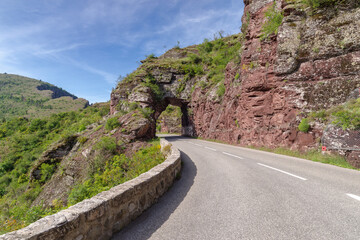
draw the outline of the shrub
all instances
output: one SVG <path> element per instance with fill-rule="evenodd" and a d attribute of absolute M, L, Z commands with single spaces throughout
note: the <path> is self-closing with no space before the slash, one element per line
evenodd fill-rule
<path fill-rule="evenodd" d="M 112 117 L 114 118 L 109 118 L 106 123 L 105 128 L 106 130 L 110 131 L 121 126 L 120 122 L 119 122 L 117 117 Z"/>
<path fill-rule="evenodd" d="M 198 55 L 193 53 L 190 53 L 189 56 L 190 61 L 195 64 L 198 64 L 202 62 L 202 58 Z"/>
<path fill-rule="evenodd" d="M 275 36 L 278 32 L 278 29 L 282 22 L 284 16 L 282 12 L 278 12 L 276 9 L 276 2 L 274 2 L 274 3 L 265 13 L 266 19 L 267 19 L 265 23 L 262 28 L 262 33 L 260 37 L 261 40 L 264 40 L 268 38 L 271 34 L 275 34 Z"/>
<path fill-rule="evenodd" d="M 212 51 L 213 47 L 213 43 L 208 40 L 210 39 L 204 39 L 203 43 L 199 45 L 200 52 L 201 51 L 206 53 L 210 53 Z"/>
<path fill-rule="evenodd" d="M 160 89 L 159 85 L 156 84 L 156 80 L 155 79 L 152 75 L 148 75 L 145 79 L 145 80 L 146 81 L 141 84 L 151 89 L 152 93 L 157 101 L 161 100 L 164 94 L 164 92 Z"/>
<path fill-rule="evenodd" d="M 149 119 L 154 112 L 154 110 L 150 108 L 146 107 L 145 108 L 141 108 L 140 111 L 143 116 L 148 119 Z"/>
<path fill-rule="evenodd" d="M 56 164 L 49 164 L 43 163 L 40 168 L 41 170 L 41 177 L 40 182 L 43 183 L 44 183 L 51 178 L 52 174 L 55 172 L 56 168 Z"/>
<path fill-rule="evenodd" d="M 324 7 L 334 5 L 342 1 L 336 0 L 303 0 L 303 4 L 304 3 L 314 9 L 321 8 L 319 7 Z"/>
<path fill-rule="evenodd" d="M 83 136 L 78 139 L 78 140 L 80 144 L 84 144 L 88 139 L 89 138 Z"/>
<path fill-rule="evenodd" d="M 218 96 L 221 97 L 225 94 L 225 87 L 224 83 L 221 83 L 218 88 L 216 93 L 217 93 Z"/>
<path fill-rule="evenodd" d="M 95 145 L 95 149 L 97 150 L 111 152 L 109 153 L 114 153 L 116 149 L 116 139 L 111 137 L 102 137 L 100 141 Z"/>
<path fill-rule="evenodd" d="M 309 131 L 310 126 L 307 118 L 303 118 L 305 119 L 302 119 L 298 127 L 299 131 L 304 132 L 305 132 L 305 133 Z"/>
<path fill-rule="evenodd" d="M 80 126 L 78 131 L 81 132 L 85 130 L 86 130 L 86 126 L 83 124 L 81 125 Z"/>
<path fill-rule="evenodd" d="M 157 58 L 154 53 L 149 54 L 151 55 L 146 55 L 146 60 L 155 59 Z"/>
<path fill-rule="evenodd" d="M 355 112 L 352 112 L 348 110 L 343 110 L 335 113 L 332 115 L 336 118 L 335 119 L 333 122 L 335 124 L 341 127 L 345 130 L 346 129 L 359 129 L 360 127 L 360 114 Z"/>
<path fill-rule="evenodd" d="M 133 111 L 140 107 L 139 104 L 140 103 L 135 102 L 131 102 L 129 106 L 129 110 L 132 111 Z"/>

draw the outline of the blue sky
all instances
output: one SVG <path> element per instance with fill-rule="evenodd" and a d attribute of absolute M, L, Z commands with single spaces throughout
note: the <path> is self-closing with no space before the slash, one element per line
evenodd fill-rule
<path fill-rule="evenodd" d="M 204 38 L 212 38 L 214 34 L 221 30 L 228 34 L 238 33 L 241 25 L 241 18 L 243 11 L 243 0 L 199 0 L 195 1 L 184 0 L 66 0 L 0 0 L 0 72 L 4 72 L 22 75 L 49 82 L 93 103 L 107 101 L 119 75 L 124 76 L 137 68 L 140 60 L 144 59 L 146 55 L 153 53 L 158 56 L 176 45 L 179 40 L 181 47 L 202 42 Z"/>

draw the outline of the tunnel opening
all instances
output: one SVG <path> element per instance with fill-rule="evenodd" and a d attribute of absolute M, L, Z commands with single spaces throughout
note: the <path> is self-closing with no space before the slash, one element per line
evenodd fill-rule
<path fill-rule="evenodd" d="M 187 102 L 180 99 L 174 98 L 165 98 L 161 105 L 156 108 L 154 116 L 156 123 L 156 133 L 171 133 L 180 134 L 184 136 L 195 136 L 193 124 L 191 118 L 191 112 Z"/>

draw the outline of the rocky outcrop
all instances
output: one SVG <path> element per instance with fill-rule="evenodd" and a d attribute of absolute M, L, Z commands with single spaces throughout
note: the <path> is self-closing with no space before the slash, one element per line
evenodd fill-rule
<path fill-rule="evenodd" d="M 239 40 L 242 44 L 240 63 L 230 61 L 226 68 L 224 82 L 225 92 L 222 97 L 216 96 L 217 86 L 209 88 L 201 87 L 201 83 L 209 81 L 209 74 L 193 77 L 186 82 L 182 81 L 185 76 L 184 72 L 168 63 L 177 59 L 185 59 L 190 49 L 174 49 L 155 60 L 148 60 L 133 74 L 137 76 L 120 84 L 111 96 L 112 113 L 121 101 L 139 101 L 142 105 L 153 108 L 155 112 L 152 116 L 155 120 L 168 104 L 180 106 L 183 111 L 183 132 L 190 135 L 219 140 L 237 144 L 273 147 L 281 146 L 304 150 L 318 146 L 324 127 L 321 123 L 312 125 L 308 133 L 302 132 L 297 129 L 302 118 L 306 117 L 310 112 L 344 103 L 360 86 L 360 40 L 359 36 L 360 16 L 359 4 L 355 1 L 346 1 L 335 7 L 327 6 L 314 10 L 299 1 L 246 0 L 243 19 L 242 36 Z M 277 33 L 261 39 L 264 24 L 267 20 L 265 13 L 271 8 L 283 14 L 283 19 Z M 157 85 L 163 90 L 164 95 L 156 100 L 151 94 L 151 89 L 142 90 L 143 96 L 132 97 L 135 92 L 140 93 L 136 86 L 143 83 L 149 74 L 153 76 Z M 191 52 L 197 54 L 192 45 Z M 177 91 L 180 87 L 185 90 L 181 92 Z"/>
<path fill-rule="evenodd" d="M 34 166 L 30 173 L 30 181 L 36 180 L 40 180 L 42 176 L 41 166 L 44 164 L 52 165 L 56 168 L 57 165 L 66 155 L 70 154 L 69 153 L 74 147 L 77 142 L 77 137 L 79 136 L 69 136 L 59 141 L 52 146 L 46 151 L 45 151 Z"/>
<path fill-rule="evenodd" d="M 345 156 L 350 165 L 356 168 L 360 168 L 360 131 L 350 130 L 349 129 L 345 130 L 341 128 L 337 127 L 333 125 L 328 125 L 324 131 L 321 141 L 322 145 L 326 147 L 326 150 L 336 152 L 341 154 Z"/>
<path fill-rule="evenodd" d="M 111 131 L 106 130 L 104 126 L 106 121 L 96 124 L 90 125 L 86 131 L 80 135 L 69 137 L 56 143 L 47 151 L 43 155 L 33 169 L 31 173 L 31 181 L 41 179 L 42 173 L 41 167 L 44 163 L 54 165 L 53 173 L 43 186 L 43 189 L 37 198 L 33 201 L 32 206 L 42 204 L 47 207 L 52 205 L 54 200 L 59 201 L 66 205 L 69 192 L 75 185 L 80 183 L 88 177 L 94 165 L 95 159 L 102 159 L 106 161 L 107 157 L 112 156 L 109 152 L 102 150 L 97 147 L 98 143 L 105 137 L 112 138 L 119 146 L 116 150 L 117 154 L 125 153 L 128 156 L 130 156 L 142 147 L 148 146 L 147 140 L 154 130 L 152 128 L 153 124 L 153 120 L 145 117 L 137 110 L 130 113 L 117 117 L 121 127 L 116 128 Z"/>

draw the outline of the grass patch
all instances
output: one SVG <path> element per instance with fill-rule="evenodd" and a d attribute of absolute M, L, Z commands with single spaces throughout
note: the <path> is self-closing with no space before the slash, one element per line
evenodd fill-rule
<path fill-rule="evenodd" d="M 219 86 L 216 92 L 219 98 L 220 97 L 221 98 L 225 93 L 226 90 L 225 87 L 224 83 L 222 82 Z"/>
<path fill-rule="evenodd" d="M 336 154 L 324 154 L 319 150 L 311 150 L 306 152 L 302 152 L 285 148 L 275 148 L 275 149 L 264 147 L 245 146 L 245 148 L 248 148 L 263 151 L 270 152 L 282 155 L 300 158 L 317 162 L 320 162 L 325 164 L 329 164 L 345 168 L 351 169 L 360 170 L 353 167 L 348 163 L 344 157 Z M 212 139 L 206 139 L 199 137 L 194 137 L 194 139 L 197 139 L 229 145 L 232 145 L 228 143 L 223 141 Z"/>
<path fill-rule="evenodd" d="M 277 148 L 273 149 L 264 147 L 250 147 L 248 148 L 264 151 L 270 152 L 283 155 L 300 158 L 322 163 L 329 164 L 345 168 L 354 169 L 356 169 L 349 164 L 344 157 L 336 154 L 324 154 L 319 150 L 311 150 L 306 152 L 302 152 L 285 148 Z"/>
<path fill-rule="evenodd" d="M 347 129 L 358 130 L 360 129 L 360 98 L 356 99 L 353 99 L 349 101 L 342 105 L 335 106 L 329 109 L 325 110 L 321 110 L 314 112 L 309 113 L 308 116 L 309 121 L 318 121 L 326 124 L 331 123 L 345 130 Z"/>

